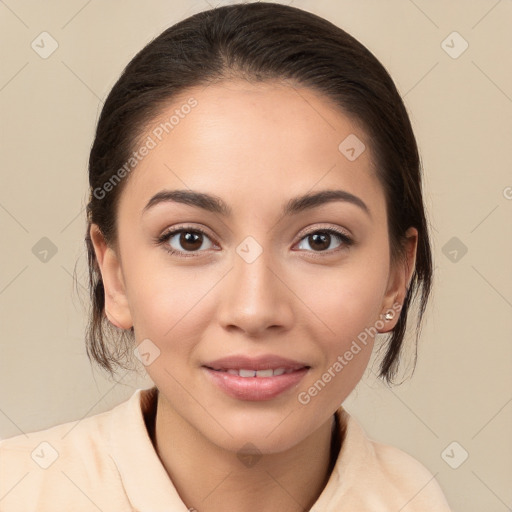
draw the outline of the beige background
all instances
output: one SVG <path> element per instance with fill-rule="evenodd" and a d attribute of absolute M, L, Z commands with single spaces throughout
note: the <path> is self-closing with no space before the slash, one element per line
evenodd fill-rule
<path fill-rule="evenodd" d="M 409 109 L 425 168 L 426 199 L 433 228 L 436 275 L 434 294 L 422 333 L 417 369 L 412 380 L 390 390 L 368 375 L 344 404 L 374 438 L 399 447 L 416 457 L 435 474 L 455 512 L 502 512 L 512 508 L 512 320 L 512 231 L 510 222 L 512 210 L 512 30 L 512 1 L 369 1 L 316 1 L 296 0 L 284 2 L 320 14 L 354 35 L 373 52 L 390 71 Z M 155 0 L 137 1 L 59 0 L 45 2 L 8 0 L 0 3 L 0 33 L 2 53 L 0 84 L 1 133 L 0 250 L 0 437 L 4 438 L 99 413 L 126 399 L 138 387 L 150 387 L 150 380 L 122 373 L 114 383 L 88 364 L 84 347 L 85 312 L 73 290 L 72 274 L 75 262 L 82 287 L 86 282 L 83 236 L 85 227 L 86 165 L 95 125 L 103 99 L 130 58 L 164 28 L 210 5 L 205 1 Z M 44 60 L 30 45 L 45 30 L 58 42 L 58 49 Z M 57 253 L 43 263 L 32 249 L 45 236 L 57 247 Z M 456 30 L 470 46 L 456 59 L 444 50 L 448 43 L 456 53 L 464 42 L 449 35 Z M 459 464 L 466 451 L 470 456 L 455 470 L 447 464 Z"/>

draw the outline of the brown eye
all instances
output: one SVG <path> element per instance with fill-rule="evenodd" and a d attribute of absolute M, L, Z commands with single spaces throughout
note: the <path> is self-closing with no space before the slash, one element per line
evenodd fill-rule
<path fill-rule="evenodd" d="M 307 235 L 301 240 L 301 246 L 306 240 L 311 251 L 318 252 L 327 252 L 327 250 L 335 250 L 343 246 L 348 246 L 352 244 L 352 240 L 345 234 L 333 229 L 327 229 L 323 230 L 318 230 Z M 333 239 L 335 242 L 337 238 L 338 244 L 333 247 L 332 246 Z M 298 247 L 302 249 L 308 249 L 307 247 Z"/>
<path fill-rule="evenodd" d="M 203 242 L 202 240 L 202 236 L 200 233 L 187 231 L 182 231 L 178 237 L 179 243 L 185 250 L 190 251 L 194 251 L 200 249 Z"/>
<path fill-rule="evenodd" d="M 310 246 L 315 250 L 324 250 L 329 248 L 330 243 L 331 239 L 331 235 L 324 233 L 317 233 L 308 236 L 310 242 Z"/>
<path fill-rule="evenodd" d="M 182 228 L 176 230 L 170 231 L 166 233 L 159 239 L 159 243 L 165 244 L 167 250 L 173 253 L 181 253 L 200 252 L 213 246 L 208 236 L 200 230 L 196 229 L 190 229 Z"/>

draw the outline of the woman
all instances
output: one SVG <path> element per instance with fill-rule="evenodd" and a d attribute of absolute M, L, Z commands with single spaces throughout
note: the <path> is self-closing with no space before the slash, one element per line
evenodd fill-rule
<path fill-rule="evenodd" d="M 403 451 L 369 440 L 357 422 L 340 405 L 363 377 L 378 333 L 387 334 L 379 376 L 390 382 L 396 373 L 412 300 L 420 298 L 418 327 L 428 299 L 432 276 L 431 254 L 422 196 L 420 164 L 416 143 L 403 102 L 386 70 L 366 48 L 334 24 L 297 8 L 266 2 L 217 8 L 194 15 L 165 31 L 135 56 L 109 94 L 99 120 L 89 163 L 90 194 L 86 240 L 89 258 L 92 311 L 88 336 L 88 356 L 112 373 L 131 350 L 144 365 L 155 387 L 136 391 L 130 399 L 107 412 L 0 443 L 0 505 L 7 510 L 260 511 L 449 511 L 442 491 L 429 471 Z"/>

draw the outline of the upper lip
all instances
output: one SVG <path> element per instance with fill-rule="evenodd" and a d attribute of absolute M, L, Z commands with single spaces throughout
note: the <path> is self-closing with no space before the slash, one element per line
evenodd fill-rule
<path fill-rule="evenodd" d="M 264 355 L 256 357 L 250 357 L 242 355 L 233 355 L 205 363 L 203 366 L 216 370 L 226 370 L 233 369 L 238 370 L 242 369 L 253 370 L 260 370 L 284 368 L 286 370 L 298 370 L 304 368 L 309 368 L 308 364 L 274 355 Z"/>

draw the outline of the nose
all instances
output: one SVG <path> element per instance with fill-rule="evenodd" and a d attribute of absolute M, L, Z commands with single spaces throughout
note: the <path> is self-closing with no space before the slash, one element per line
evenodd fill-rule
<path fill-rule="evenodd" d="M 228 330 L 238 330 L 252 337 L 262 337 L 270 330 L 274 332 L 289 329 L 293 323 L 293 309 L 292 304 L 293 296 L 286 278 L 276 267 L 278 268 L 264 250 L 256 260 L 249 263 L 237 254 L 234 255 L 233 268 L 226 277 L 220 300 L 218 311 L 218 317 L 223 327 Z"/>

